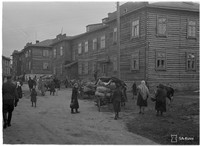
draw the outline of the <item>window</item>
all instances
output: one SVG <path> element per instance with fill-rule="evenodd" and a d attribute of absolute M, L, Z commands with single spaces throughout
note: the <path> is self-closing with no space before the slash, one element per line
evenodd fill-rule
<path fill-rule="evenodd" d="M 167 17 L 165 16 L 160 17 L 162 16 L 158 16 L 157 19 L 157 35 L 160 36 L 166 36 L 167 32 Z"/>
<path fill-rule="evenodd" d="M 101 39 L 101 48 L 105 48 L 105 36 L 102 36 Z"/>
<path fill-rule="evenodd" d="M 139 37 L 139 19 L 135 20 L 132 22 L 132 24 L 131 37 L 134 38 L 135 37 Z"/>
<path fill-rule="evenodd" d="M 75 61 L 76 57 L 75 49 L 73 49 L 72 56 L 72 60 Z"/>
<path fill-rule="evenodd" d="M 27 59 L 28 55 L 28 51 L 26 51 L 25 56 Z"/>
<path fill-rule="evenodd" d="M 114 28 L 113 37 L 113 43 L 116 43 L 117 41 L 117 28 Z"/>
<path fill-rule="evenodd" d="M 139 51 L 137 51 L 135 52 L 131 55 L 131 70 L 139 70 Z"/>
<path fill-rule="evenodd" d="M 82 73 L 82 65 L 79 61 L 78 66 L 78 72 L 80 76 Z"/>
<path fill-rule="evenodd" d="M 194 21 L 188 20 L 188 24 L 187 33 L 187 37 L 190 38 L 195 38 L 196 36 L 196 21 Z"/>
<path fill-rule="evenodd" d="M 196 70 L 196 57 L 195 53 L 191 53 L 187 52 L 186 55 L 186 68 L 188 71 L 191 70 Z"/>
<path fill-rule="evenodd" d="M 160 51 L 156 52 L 156 69 L 159 70 L 166 70 L 166 53 L 164 52 L 158 52 Z"/>
<path fill-rule="evenodd" d="M 44 57 L 48 57 L 49 55 L 49 50 L 43 50 L 43 55 Z"/>
<path fill-rule="evenodd" d="M 48 68 L 48 63 L 43 63 L 43 69 L 47 70 Z"/>
<path fill-rule="evenodd" d="M 93 50 L 96 50 L 97 48 L 97 39 L 95 39 L 97 38 L 93 39 Z"/>
<path fill-rule="evenodd" d="M 31 56 L 31 50 L 29 50 L 29 56 Z"/>
<path fill-rule="evenodd" d="M 60 56 L 63 56 L 63 47 L 61 45 L 60 50 Z"/>
<path fill-rule="evenodd" d="M 88 41 L 86 41 L 85 44 L 85 52 L 88 52 Z"/>
<path fill-rule="evenodd" d="M 82 52 L 82 47 L 81 42 L 78 46 L 78 54 L 81 54 Z"/>
<path fill-rule="evenodd" d="M 54 49 L 53 56 L 54 54 L 54 58 L 56 58 L 56 49 Z"/>
<path fill-rule="evenodd" d="M 117 71 L 117 57 L 114 57 L 113 60 L 113 71 Z"/>

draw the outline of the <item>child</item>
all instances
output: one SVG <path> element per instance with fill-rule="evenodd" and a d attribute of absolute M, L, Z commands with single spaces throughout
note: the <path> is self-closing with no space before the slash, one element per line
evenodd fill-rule
<path fill-rule="evenodd" d="M 35 105 L 36 108 L 37 95 L 37 93 L 35 89 L 35 85 L 31 91 L 31 96 L 32 108 L 33 106 L 33 102 Z"/>

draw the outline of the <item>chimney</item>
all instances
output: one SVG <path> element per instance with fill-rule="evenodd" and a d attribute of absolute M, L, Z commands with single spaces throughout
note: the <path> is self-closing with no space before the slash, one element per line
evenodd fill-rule
<path fill-rule="evenodd" d="M 36 40 L 36 44 L 39 43 L 39 40 Z"/>

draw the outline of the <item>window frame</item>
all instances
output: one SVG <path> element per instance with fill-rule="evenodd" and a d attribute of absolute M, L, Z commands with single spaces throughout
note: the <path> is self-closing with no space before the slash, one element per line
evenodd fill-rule
<path fill-rule="evenodd" d="M 167 55 L 166 51 L 162 51 L 156 50 L 155 65 L 156 72 L 157 71 L 166 71 L 167 69 Z M 164 67 L 157 66 L 159 65 L 157 64 L 159 60 L 160 64 L 164 58 Z M 165 54 L 164 55 L 164 56 L 161 55 Z"/>
<path fill-rule="evenodd" d="M 103 36 L 101 36 L 100 40 L 101 40 L 100 44 L 100 48 L 103 49 L 105 48 L 105 42 L 106 38 L 104 34 Z"/>
<path fill-rule="evenodd" d="M 49 57 L 49 50 L 48 49 L 44 49 L 43 52 L 43 57 Z M 47 52 L 48 52 L 48 53 L 47 54 Z"/>
<path fill-rule="evenodd" d="M 117 59 L 119 58 L 115 57 L 117 56 L 113 57 L 113 72 L 119 71 L 118 70 Z"/>
<path fill-rule="evenodd" d="M 49 68 L 49 63 L 47 62 L 43 62 L 43 70 L 48 70 Z M 44 68 L 45 64 L 47 64 L 47 65 L 46 69 L 45 66 Z"/>
<path fill-rule="evenodd" d="M 78 53 L 79 55 L 82 54 L 82 43 L 79 43 L 78 46 Z"/>
<path fill-rule="evenodd" d="M 157 15 L 156 29 L 156 35 L 159 37 L 167 37 L 168 31 L 168 19 L 167 15 Z M 166 29 L 165 32 L 166 33 L 160 33 L 161 30 L 159 29 L 160 27 L 159 26 L 161 24 L 163 29 L 163 24 L 165 24 Z M 165 23 L 160 23 L 159 20 L 159 19 L 163 19 L 163 18 L 167 19 L 165 21 Z"/>
<path fill-rule="evenodd" d="M 93 50 L 97 50 L 97 38 L 94 38 L 93 41 Z"/>
<path fill-rule="evenodd" d="M 79 62 L 78 65 L 78 74 L 81 75 L 82 75 L 83 71 L 82 63 Z"/>
<path fill-rule="evenodd" d="M 186 52 L 186 71 L 196 71 L 197 67 L 197 56 L 195 52 Z M 188 61 L 190 60 L 191 62 L 191 59 L 193 63 L 194 61 L 194 67 L 193 68 L 189 68 L 188 65 Z M 194 57 L 194 59 L 189 58 L 189 54 L 190 55 L 193 55 Z M 190 56 L 191 57 L 193 56 Z"/>
<path fill-rule="evenodd" d="M 60 56 L 63 56 L 63 46 L 60 46 Z"/>
<path fill-rule="evenodd" d="M 187 21 L 187 38 L 190 39 L 196 39 L 197 37 L 197 21 L 193 19 L 188 18 Z M 189 27 L 192 25 L 188 24 L 191 22 L 195 22 L 195 30 L 194 35 L 196 36 L 190 36 L 189 34 L 189 29 L 190 31 Z M 192 32 L 191 31 L 191 33 L 192 33 Z"/>
<path fill-rule="evenodd" d="M 134 19 L 131 21 L 131 39 L 135 38 L 139 38 L 140 36 L 140 18 L 138 17 Z M 138 27 L 137 31 L 135 31 L 134 27 L 135 28 L 136 27 L 137 29 L 137 25 Z M 134 21 L 136 23 L 138 20 L 138 24 L 134 24 L 133 26 Z M 135 33 L 136 32 L 137 32 L 136 36 Z"/>
<path fill-rule="evenodd" d="M 53 53 L 53 57 L 56 58 L 57 54 L 57 50 L 58 49 L 54 48 Z"/>
<path fill-rule="evenodd" d="M 88 47 L 88 43 L 89 45 L 88 41 L 85 41 L 84 50 L 85 53 L 88 53 L 89 48 Z"/>
<path fill-rule="evenodd" d="M 116 26 L 113 30 L 113 44 L 116 44 L 117 42 L 117 28 Z"/>

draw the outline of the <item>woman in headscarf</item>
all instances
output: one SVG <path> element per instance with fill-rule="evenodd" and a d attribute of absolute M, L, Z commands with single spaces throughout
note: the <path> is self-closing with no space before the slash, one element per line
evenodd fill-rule
<path fill-rule="evenodd" d="M 149 91 L 146 85 L 144 80 L 142 80 L 140 85 L 138 87 L 137 100 L 137 104 L 139 107 L 140 111 L 139 112 L 140 114 L 144 114 L 144 110 L 146 106 L 147 108 L 147 100 L 149 96 L 150 96 Z"/>
<path fill-rule="evenodd" d="M 76 111 L 76 113 L 79 113 L 78 108 L 79 108 L 78 97 L 78 83 L 75 83 L 73 89 L 72 90 L 72 94 L 70 107 L 71 109 L 71 113 L 74 114 L 74 108 Z"/>
<path fill-rule="evenodd" d="M 157 85 L 157 90 L 155 96 L 156 99 L 154 100 L 156 101 L 155 108 L 157 112 L 157 116 L 159 115 L 159 111 L 162 117 L 163 112 L 166 112 L 166 103 L 167 91 L 165 89 L 164 85 L 160 84 L 159 85 L 158 87 Z"/>

